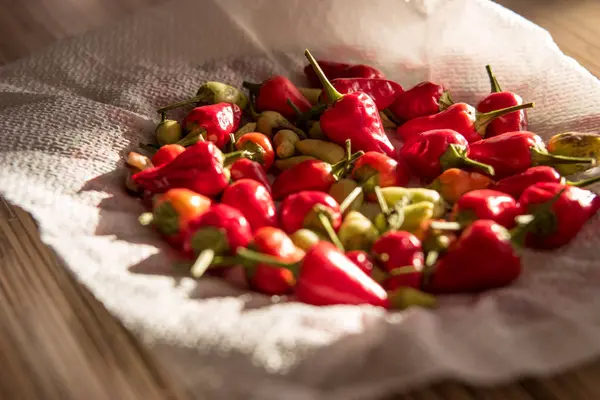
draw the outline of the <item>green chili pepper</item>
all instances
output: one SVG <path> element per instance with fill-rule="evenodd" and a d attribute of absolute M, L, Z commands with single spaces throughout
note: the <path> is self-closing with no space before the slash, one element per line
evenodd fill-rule
<path fill-rule="evenodd" d="M 431 202 L 434 208 L 433 215 L 434 218 L 439 218 L 444 214 L 446 206 L 445 202 L 441 196 L 437 191 L 431 189 L 417 188 L 391 187 L 380 188 L 382 195 L 389 207 L 393 207 L 400 202 L 407 200 L 409 204 L 416 204 L 422 202 Z"/>
<path fill-rule="evenodd" d="M 298 135 L 292 130 L 285 129 L 277 132 L 273 138 L 273 142 L 277 156 L 280 158 L 287 158 L 293 156 L 296 150 L 296 146 L 299 141 Z"/>
<path fill-rule="evenodd" d="M 278 131 L 284 129 L 288 129 L 294 131 L 298 136 L 298 137 L 303 139 L 306 138 L 306 134 L 295 126 L 279 113 L 274 111 L 263 111 L 258 117 L 256 124 L 256 130 L 259 132 L 264 134 L 270 138 Z"/>
<path fill-rule="evenodd" d="M 379 235 L 379 233 L 371 221 L 359 212 L 355 211 L 351 211 L 346 215 L 338 232 L 338 236 L 343 246 L 347 251 L 356 250 L 360 250 L 369 251 L 372 245 Z"/>
<path fill-rule="evenodd" d="M 299 248 L 305 251 L 307 251 L 319 242 L 325 240 L 321 235 L 311 230 L 307 229 L 300 229 L 293 233 L 290 237 L 294 244 Z"/>
<path fill-rule="evenodd" d="M 161 146 L 169 144 L 177 143 L 181 139 L 182 135 L 182 127 L 178 122 L 174 120 L 166 119 L 166 114 L 162 112 L 161 122 L 157 126 L 155 132 L 157 142 Z"/>
<path fill-rule="evenodd" d="M 328 140 L 326 136 L 322 131 L 320 127 L 320 123 L 319 121 L 315 121 L 310 123 L 310 127 L 308 131 L 308 135 L 311 139 L 326 140 Z"/>
<path fill-rule="evenodd" d="M 316 158 L 309 156 L 305 156 L 301 155 L 303 156 L 295 156 L 284 159 L 279 159 L 274 162 L 275 166 L 281 171 L 288 169 L 294 166 L 295 165 L 307 160 L 315 160 Z"/>
<path fill-rule="evenodd" d="M 245 94 L 241 91 L 229 85 L 218 82 L 210 81 L 201 85 L 195 97 L 168 105 L 157 110 L 157 112 L 162 113 L 166 112 L 166 111 L 194 103 L 198 105 L 215 104 L 223 102 L 235 104 L 239 106 L 242 110 L 246 108 L 248 100 Z"/>
<path fill-rule="evenodd" d="M 307 139 L 296 142 L 295 147 L 301 154 L 311 156 L 326 162 L 333 164 L 343 160 L 346 154 L 344 147 L 334 143 L 326 141 L 311 139 Z"/>
<path fill-rule="evenodd" d="M 331 196 L 341 205 L 343 204 L 345 199 L 358 187 L 358 183 L 356 181 L 349 179 L 340 179 L 331 186 L 328 194 Z M 361 190 L 356 199 L 351 202 L 346 208 L 344 204 L 345 209 L 340 211 L 343 213 L 347 213 L 351 211 L 358 211 L 361 207 L 364 201 L 364 194 Z"/>
<path fill-rule="evenodd" d="M 388 213 L 383 212 L 377 215 L 374 220 L 375 226 L 381 234 L 382 234 L 390 230 L 402 230 L 411 232 L 415 232 L 420 228 L 422 223 L 427 220 L 433 218 L 435 208 L 433 203 L 424 201 L 421 202 L 404 206 L 396 207 Z"/>

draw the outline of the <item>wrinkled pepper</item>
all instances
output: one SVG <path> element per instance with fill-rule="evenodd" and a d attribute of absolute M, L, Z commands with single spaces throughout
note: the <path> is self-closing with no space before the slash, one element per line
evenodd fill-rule
<path fill-rule="evenodd" d="M 267 136 L 258 132 L 251 132 L 243 135 L 239 138 L 235 144 L 237 149 L 255 154 L 254 160 L 260 163 L 267 172 L 273 164 L 275 158 L 275 154 L 271 142 Z"/>
<path fill-rule="evenodd" d="M 254 233 L 260 228 L 267 226 L 277 226 L 277 212 L 272 198 L 267 188 L 257 181 L 249 179 L 241 179 L 228 186 L 224 191 L 221 198 L 221 203 L 231 206 L 241 211 L 248 221 Z"/>
<path fill-rule="evenodd" d="M 160 147 L 154 154 L 151 159 L 153 165 L 157 167 L 168 163 L 172 161 L 186 150 L 185 147 L 178 144 L 168 144 Z"/>
<path fill-rule="evenodd" d="M 502 90 L 489 65 L 486 68 L 491 84 L 491 93 L 477 105 L 477 111 L 481 113 L 487 113 L 503 109 L 509 107 L 523 105 L 523 99 L 518 94 L 511 92 Z M 498 117 L 491 121 L 485 130 L 485 137 L 493 137 L 507 132 L 522 131 L 528 129 L 527 115 L 524 109 Z"/>
<path fill-rule="evenodd" d="M 158 113 L 163 113 L 167 111 L 193 103 L 198 103 L 197 106 L 208 105 L 222 103 L 229 103 L 237 105 L 241 110 L 245 109 L 248 103 L 248 100 L 245 94 L 239 90 L 229 85 L 219 82 L 209 81 L 201 85 L 196 94 L 196 96 L 186 100 L 168 105 L 157 110 Z"/>
<path fill-rule="evenodd" d="M 391 157 L 395 156 L 395 151 L 385 132 L 379 115 L 379 111 L 371 98 L 367 94 L 360 92 L 342 95 L 334 88 L 308 50 L 306 50 L 305 54 L 323 85 L 328 97 L 333 103 L 320 117 L 320 127 L 324 134 L 333 142 L 341 145 L 350 139 L 353 151 L 374 151 L 381 152 Z"/>
<path fill-rule="evenodd" d="M 296 108 L 302 112 L 306 112 L 311 108 L 311 104 L 295 85 L 287 78 L 280 75 L 276 75 L 259 84 L 247 82 L 243 82 L 243 86 L 252 92 L 255 97 L 255 107 L 257 111 L 275 111 L 287 118 L 294 118 L 296 115 L 294 108 L 287 103 L 289 99 Z"/>
<path fill-rule="evenodd" d="M 378 265 L 383 266 L 386 271 L 391 272 L 396 269 L 411 266 L 419 270 L 424 266 L 424 255 L 421 243 L 419 239 L 411 233 L 404 231 L 393 231 L 384 234 L 374 242 L 371 251 L 374 259 L 378 261 Z"/>
<path fill-rule="evenodd" d="M 443 171 L 452 168 L 476 168 L 485 172 L 489 175 L 494 175 L 494 171 L 491 166 L 474 160 L 467 156 L 469 149 L 469 144 L 465 138 L 457 132 L 449 129 L 439 129 L 422 133 L 419 137 L 413 139 L 403 145 L 399 152 L 399 157 L 403 159 L 408 165 L 413 173 L 424 179 L 429 180 L 433 179 L 440 175 Z"/>
<path fill-rule="evenodd" d="M 357 92 L 361 92 L 370 96 L 375 104 L 378 110 L 384 110 L 388 108 L 403 91 L 402 86 L 394 81 L 383 79 L 357 78 L 344 78 L 332 79 L 329 77 L 334 88 L 341 94 L 349 94 Z M 322 92 L 323 102 L 331 102 L 327 96 L 327 92 Z"/>
<path fill-rule="evenodd" d="M 408 142 L 426 131 L 441 129 L 451 129 L 461 134 L 470 143 L 480 141 L 484 137 L 486 129 L 490 122 L 499 117 L 524 109 L 534 107 L 534 103 L 528 103 L 493 111 L 488 113 L 478 113 L 475 108 L 465 103 L 454 103 L 442 112 L 432 115 L 411 120 L 398 127 L 397 132 L 404 142 Z"/>
<path fill-rule="evenodd" d="M 200 140 L 206 140 L 214 143 L 219 149 L 223 149 L 230 139 L 229 134 L 235 132 L 239 125 L 242 115 L 242 111 L 237 105 L 228 103 L 217 103 L 217 104 L 198 107 L 191 110 L 184 120 L 183 125 L 188 135 L 176 143 L 184 146 L 188 146 L 195 143 Z"/>
<path fill-rule="evenodd" d="M 389 109 L 396 120 L 401 121 L 406 121 L 439 113 L 449 106 L 449 97 L 443 86 L 427 81 L 418 84 L 412 88 L 399 94 Z"/>
<path fill-rule="evenodd" d="M 574 164 L 580 163 L 592 165 L 594 161 L 593 159 L 553 155 L 548 152 L 541 137 L 531 132 L 525 131 L 520 132 L 509 132 L 474 143 L 470 144 L 467 154 L 470 158 L 479 162 L 487 164 L 493 167 L 495 174 L 495 178 L 500 179 L 523 172 L 533 166 L 543 165 Z"/>
<path fill-rule="evenodd" d="M 260 163 L 242 157 L 231 164 L 230 171 L 231 180 L 235 182 L 242 179 L 251 179 L 256 181 L 263 185 L 271 193 L 271 185 L 269 180 L 263 167 Z"/>
<path fill-rule="evenodd" d="M 357 250 L 369 250 L 379 235 L 378 231 L 370 220 L 358 211 L 350 211 L 344 218 L 342 223 L 337 233 L 340 241 L 344 249 L 348 251 Z"/>
<path fill-rule="evenodd" d="M 385 79 L 384 74 L 376 68 L 362 64 L 351 64 L 335 62 L 323 60 L 318 60 L 318 63 L 326 76 L 330 79 L 349 78 L 383 79 Z M 321 81 L 318 75 L 314 70 L 311 64 L 309 64 L 304 68 L 304 72 L 312 87 L 318 88 L 321 87 Z"/>
<path fill-rule="evenodd" d="M 493 180 L 485 175 L 471 171 L 466 171 L 456 168 L 451 168 L 446 170 L 431 183 L 429 188 L 438 192 L 447 203 L 454 204 L 464 194 L 474 190 L 485 189 L 493 184 Z"/>
<path fill-rule="evenodd" d="M 455 221 L 464 226 L 468 225 L 474 221 L 480 219 L 490 220 L 508 229 L 513 228 L 516 224 L 515 218 L 521 214 L 521 209 L 514 198 L 502 192 L 488 189 L 481 189 L 468 192 L 461 197 L 455 204 L 452 211 L 451 220 Z"/>
<path fill-rule="evenodd" d="M 565 132 L 552 136 L 547 144 L 547 150 L 552 154 L 574 157 L 585 157 L 594 159 L 596 163 L 600 162 L 600 135 L 596 133 L 570 132 Z M 554 166 L 561 175 L 570 175 L 587 169 L 587 165 L 575 165 L 564 164 Z"/>

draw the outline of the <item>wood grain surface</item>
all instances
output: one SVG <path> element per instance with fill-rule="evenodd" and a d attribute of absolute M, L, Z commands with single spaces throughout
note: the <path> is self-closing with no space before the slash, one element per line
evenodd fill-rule
<path fill-rule="evenodd" d="M 4 202 L 0 200 L 0 399 L 186 399 L 190 397 L 139 342 L 122 327 L 87 290 L 74 281 L 52 252 L 40 240 L 34 221 L 25 212 Z M 79 34 L 162 1 L 158 0 L 0 0 L 0 64 L 26 56 L 62 38 Z M 540 379 L 525 378 L 513 383 L 493 388 L 476 388 L 452 382 L 444 382 L 408 393 L 392 396 L 386 400 L 467 400 L 471 399 L 556 400 L 600 400 L 600 362 L 593 362 L 558 375 Z M 600 36 L 600 0 L 499 0 L 500 3 L 549 30 L 560 47 L 596 75 L 600 77 L 600 45 L 595 39 Z"/>

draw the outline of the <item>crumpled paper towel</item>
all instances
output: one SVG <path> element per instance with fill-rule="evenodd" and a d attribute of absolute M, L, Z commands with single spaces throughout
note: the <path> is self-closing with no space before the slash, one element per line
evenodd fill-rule
<path fill-rule="evenodd" d="M 520 92 L 526 101 L 536 101 L 536 108 L 530 112 L 531 129 L 545 136 L 568 130 L 595 131 L 600 125 L 600 83 L 574 61 L 564 56 L 545 31 L 495 4 L 484 0 L 381 1 L 337 0 L 239 1 L 234 0 L 170 2 L 122 23 L 59 44 L 38 55 L 0 68 L 0 190 L 7 199 L 31 212 L 40 225 L 43 240 L 63 257 L 68 268 L 130 329 L 143 339 L 198 398 L 241 399 L 336 399 L 372 398 L 442 377 L 458 378 L 474 383 L 487 384 L 510 379 L 518 375 L 550 373 L 600 354 L 600 268 L 598 255 L 600 220 L 596 217 L 565 250 L 548 253 L 526 253 L 523 277 L 510 287 L 476 296 L 445 297 L 439 310 L 412 309 L 394 314 L 370 307 L 312 307 L 296 303 L 270 304 L 266 297 L 244 293 L 216 279 L 192 280 L 171 275 L 171 254 L 154 233 L 136 222 L 143 207 L 122 190 L 122 156 L 151 137 L 158 106 L 190 96 L 205 79 L 221 80 L 240 86 L 242 79 L 258 81 L 277 71 L 298 78 L 305 46 L 323 58 L 370 62 L 407 87 L 425 79 L 446 83 L 456 99 L 474 102 L 490 90 L 483 66 L 490 62 L 505 89 Z"/>

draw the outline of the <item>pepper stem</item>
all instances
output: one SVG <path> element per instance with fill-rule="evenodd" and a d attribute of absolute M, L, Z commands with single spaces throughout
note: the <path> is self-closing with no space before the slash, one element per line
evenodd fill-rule
<path fill-rule="evenodd" d="M 502 92 L 502 90 L 492 70 L 490 65 L 486 65 L 486 69 L 488 76 L 490 80 L 491 88 L 491 93 L 498 93 Z"/>
<path fill-rule="evenodd" d="M 166 112 L 162 111 L 164 112 L 161 112 L 161 121 L 159 122 L 163 123 L 166 119 Z"/>
<path fill-rule="evenodd" d="M 383 214 L 387 216 L 390 212 L 390 210 L 384 197 L 380 186 L 375 186 L 373 189 L 379 206 Z"/>
<path fill-rule="evenodd" d="M 600 181 L 600 175 L 598 176 L 589 178 L 578 181 L 567 181 L 566 184 L 571 186 L 582 187 L 588 186 L 595 183 Z"/>
<path fill-rule="evenodd" d="M 258 95 L 259 92 L 262 85 L 263 84 L 254 83 L 246 81 L 243 81 L 242 86 L 247 89 L 248 89 L 249 92 L 254 95 Z"/>
<path fill-rule="evenodd" d="M 357 159 L 364 155 L 364 151 L 358 151 L 350 156 L 350 157 L 340 161 L 336 163 L 331 166 L 331 175 L 337 180 L 341 178 L 341 176 L 345 173 L 347 168 L 353 164 Z"/>
<path fill-rule="evenodd" d="M 235 150 L 235 144 L 236 142 L 235 135 L 234 133 L 230 133 L 229 136 L 230 141 L 229 142 L 229 150 L 230 152 L 234 152 Z"/>
<path fill-rule="evenodd" d="M 248 150 L 239 150 L 237 151 L 232 152 L 224 154 L 223 155 L 223 164 L 224 166 L 231 165 L 231 164 L 239 159 L 243 158 L 247 158 L 252 159 L 252 153 L 247 151 Z"/>
<path fill-rule="evenodd" d="M 343 215 L 350 206 L 356 199 L 361 193 L 363 189 L 362 186 L 358 186 L 350 192 L 342 202 L 340 205 L 340 211 Z"/>
<path fill-rule="evenodd" d="M 194 263 L 190 269 L 191 276 L 197 279 L 203 276 L 206 271 L 211 265 L 215 256 L 215 251 L 212 249 L 204 249 L 199 255 Z"/>
<path fill-rule="evenodd" d="M 502 116 L 518 111 L 531 108 L 534 108 L 535 104 L 534 101 L 529 103 L 521 104 L 498 110 L 486 113 L 476 113 L 476 120 L 474 124 L 474 128 L 480 135 L 484 136 L 487 126 L 495 119 Z"/>
<path fill-rule="evenodd" d="M 182 146 L 186 147 L 194 144 L 200 141 L 205 141 L 204 136 L 203 136 L 206 132 L 205 128 L 200 128 L 202 129 L 194 130 L 187 135 L 176 143 Z"/>
<path fill-rule="evenodd" d="M 193 97 L 186 100 L 181 101 L 170 104 L 161 108 L 157 109 L 157 113 L 163 114 L 167 111 L 184 106 L 194 103 L 200 102 L 204 100 L 205 100 L 206 96 L 204 95 L 198 95 Z"/>
<path fill-rule="evenodd" d="M 438 101 L 439 106 L 439 110 L 440 112 L 445 110 L 449 107 L 454 104 L 454 102 L 451 97 L 450 93 L 448 91 L 444 91 L 440 97 Z"/>
<path fill-rule="evenodd" d="M 573 157 L 551 154 L 543 149 L 531 148 L 531 162 L 533 166 L 540 165 L 548 165 L 548 166 L 564 164 L 595 164 L 595 160 L 593 158 Z"/>
<path fill-rule="evenodd" d="M 315 211 L 321 225 L 327 234 L 332 243 L 337 247 L 340 251 L 345 252 L 344 247 L 331 224 L 331 222 L 327 216 L 326 212 L 320 207 L 316 205 Z"/>
<path fill-rule="evenodd" d="M 320 81 L 327 96 L 331 102 L 335 102 L 341 99 L 343 96 L 340 92 L 335 89 L 331 83 L 327 78 L 316 60 L 309 51 L 307 48 L 304 53 L 309 62 L 316 74 Z"/>
<path fill-rule="evenodd" d="M 248 261 L 252 263 L 258 263 L 266 265 L 275 268 L 284 268 L 290 270 L 296 278 L 298 276 L 299 268 L 301 264 L 299 263 L 289 263 L 282 260 L 276 257 L 261 253 L 245 248 L 241 247 L 237 249 L 237 255 L 241 260 Z"/>
<path fill-rule="evenodd" d="M 154 216 L 152 212 L 146 212 L 142 214 L 141 214 L 138 219 L 139 223 L 144 226 L 147 226 L 153 223 Z"/>
<path fill-rule="evenodd" d="M 474 160 L 467 157 L 465 148 L 462 147 L 456 144 L 450 144 L 447 151 L 442 156 L 440 160 L 442 167 L 444 170 L 452 168 L 476 168 L 491 176 L 494 176 L 494 169 L 492 166 Z"/>

